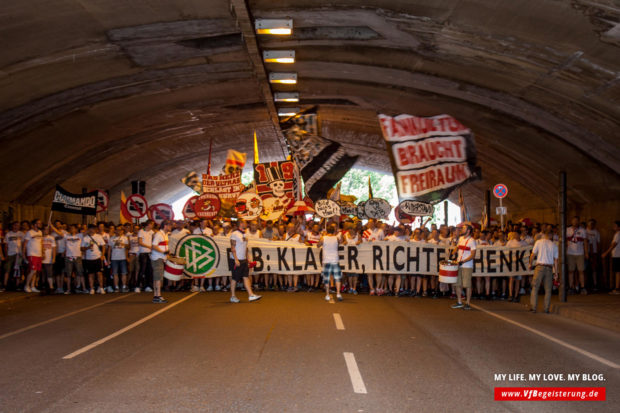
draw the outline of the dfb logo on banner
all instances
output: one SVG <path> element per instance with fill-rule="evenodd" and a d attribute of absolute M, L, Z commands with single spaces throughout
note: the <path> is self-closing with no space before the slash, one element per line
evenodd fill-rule
<path fill-rule="evenodd" d="M 212 238 L 202 235 L 188 235 L 179 241 L 175 249 L 175 256 L 180 257 L 185 259 L 185 264 L 184 273 L 193 278 L 202 278 L 207 277 L 215 271 L 219 263 L 220 258 L 220 254 L 218 246 Z"/>

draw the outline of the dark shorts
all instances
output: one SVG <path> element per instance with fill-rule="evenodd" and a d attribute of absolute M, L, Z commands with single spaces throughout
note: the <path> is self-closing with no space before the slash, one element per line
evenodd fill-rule
<path fill-rule="evenodd" d="M 612 271 L 615 273 L 620 272 L 620 257 L 613 257 L 612 260 Z"/>
<path fill-rule="evenodd" d="M 74 271 L 76 276 L 83 276 L 83 266 L 81 257 L 73 257 L 75 258 L 68 257 L 64 258 L 65 263 L 64 267 L 65 271 L 65 275 L 70 278 Z"/>
<path fill-rule="evenodd" d="M 101 259 L 97 259 L 93 260 L 83 260 L 84 270 L 85 274 L 95 274 L 103 271 L 103 267 Z"/>
<path fill-rule="evenodd" d="M 54 274 L 53 270 L 54 264 L 50 263 L 46 263 L 48 264 L 42 264 L 42 272 L 45 278 L 53 278 Z"/>
<path fill-rule="evenodd" d="M 55 262 L 53 265 L 53 270 L 55 275 L 62 275 L 64 272 L 64 264 L 65 264 L 63 255 L 61 254 L 56 254 L 56 257 Z"/>
<path fill-rule="evenodd" d="M 111 274 L 114 275 L 127 275 L 128 271 L 127 270 L 127 261 L 125 260 L 112 260 L 111 263 Z"/>
<path fill-rule="evenodd" d="M 243 279 L 244 278 L 249 276 L 249 269 L 247 260 L 240 260 L 240 265 L 237 267 L 235 267 L 234 260 L 229 260 L 229 267 L 232 267 L 232 279 L 238 282 L 242 281 Z"/>
<path fill-rule="evenodd" d="M 16 260 L 18 256 L 16 253 L 15 255 L 11 255 L 7 256 L 5 261 L 4 262 L 4 273 L 12 273 L 14 270 L 16 262 Z"/>

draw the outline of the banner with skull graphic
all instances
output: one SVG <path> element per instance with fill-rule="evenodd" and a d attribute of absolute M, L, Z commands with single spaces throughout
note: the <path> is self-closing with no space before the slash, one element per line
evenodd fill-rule
<path fill-rule="evenodd" d="M 295 199 L 294 193 L 295 167 L 293 161 L 286 161 L 259 163 L 254 165 L 254 171 L 255 187 L 256 193 L 260 196 L 263 201 L 263 216 L 269 216 L 272 220 L 276 215 L 277 217 L 286 212 Z"/>

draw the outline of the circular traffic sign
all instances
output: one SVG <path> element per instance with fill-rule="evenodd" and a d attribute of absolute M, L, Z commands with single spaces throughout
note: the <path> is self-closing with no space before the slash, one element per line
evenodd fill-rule
<path fill-rule="evenodd" d="M 189 198 L 186 202 L 184 206 L 182 211 L 184 218 L 188 219 L 192 219 L 196 217 L 196 214 L 194 210 L 194 207 L 198 199 L 197 195 Z"/>
<path fill-rule="evenodd" d="M 124 209 L 126 213 L 125 216 L 128 216 L 134 219 L 138 219 L 143 217 L 147 214 L 148 208 L 148 204 L 146 200 L 142 195 L 138 194 L 131 194 L 127 199 L 125 203 L 120 206 Z"/>
<path fill-rule="evenodd" d="M 150 206 L 148 210 L 148 217 L 159 225 L 164 221 L 169 220 L 174 220 L 174 213 L 172 207 L 168 204 L 162 203 L 158 203 L 160 204 L 155 204 Z"/>
<path fill-rule="evenodd" d="M 194 211 L 197 217 L 202 218 L 211 219 L 217 216 L 220 210 L 221 206 L 221 202 L 217 194 L 210 193 L 204 193 L 198 197 L 194 206 Z"/>
<path fill-rule="evenodd" d="M 219 263 L 220 257 L 220 251 L 215 241 L 210 237 L 204 235 L 192 234 L 184 237 L 178 242 L 174 252 L 175 257 L 185 258 L 184 273 L 193 278 L 202 278 L 207 277 L 214 273 Z"/>
<path fill-rule="evenodd" d="M 97 189 L 97 207 L 96 212 L 99 213 L 103 212 L 107 210 L 109 205 L 109 197 L 108 192 L 100 189 Z"/>
<path fill-rule="evenodd" d="M 506 185 L 500 183 L 494 186 L 493 191 L 495 197 L 501 199 L 507 196 L 508 192 L 508 189 Z"/>

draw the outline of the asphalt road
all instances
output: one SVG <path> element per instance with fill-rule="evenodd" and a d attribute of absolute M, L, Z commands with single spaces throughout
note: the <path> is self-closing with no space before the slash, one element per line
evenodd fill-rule
<path fill-rule="evenodd" d="M 321 293 L 266 293 L 261 301 L 249 304 L 241 292 L 242 304 L 229 304 L 227 293 L 169 293 L 169 305 L 153 305 L 147 293 L 97 296 L 44 296 L 0 303 L 0 411 L 5 412 L 349 412 L 493 412 L 620 411 L 620 335 L 552 315 L 528 313 L 523 305 L 500 302 L 474 302 L 481 308 L 468 311 L 450 309 L 451 300 L 439 299 L 355 296 L 345 295 L 344 302 L 326 303 Z M 606 387 L 607 402 L 494 401 L 494 388 L 503 386 L 526 387 Z M 529 373 L 552 374 L 602 374 L 605 381 L 527 381 Z M 495 374 L 525 374 L 526 381 L 495 381 Z M 345 353 L 355 360 L 350 366 L 345 360 Z M 356 367 L 360 374 L 354 383 Z"/>

